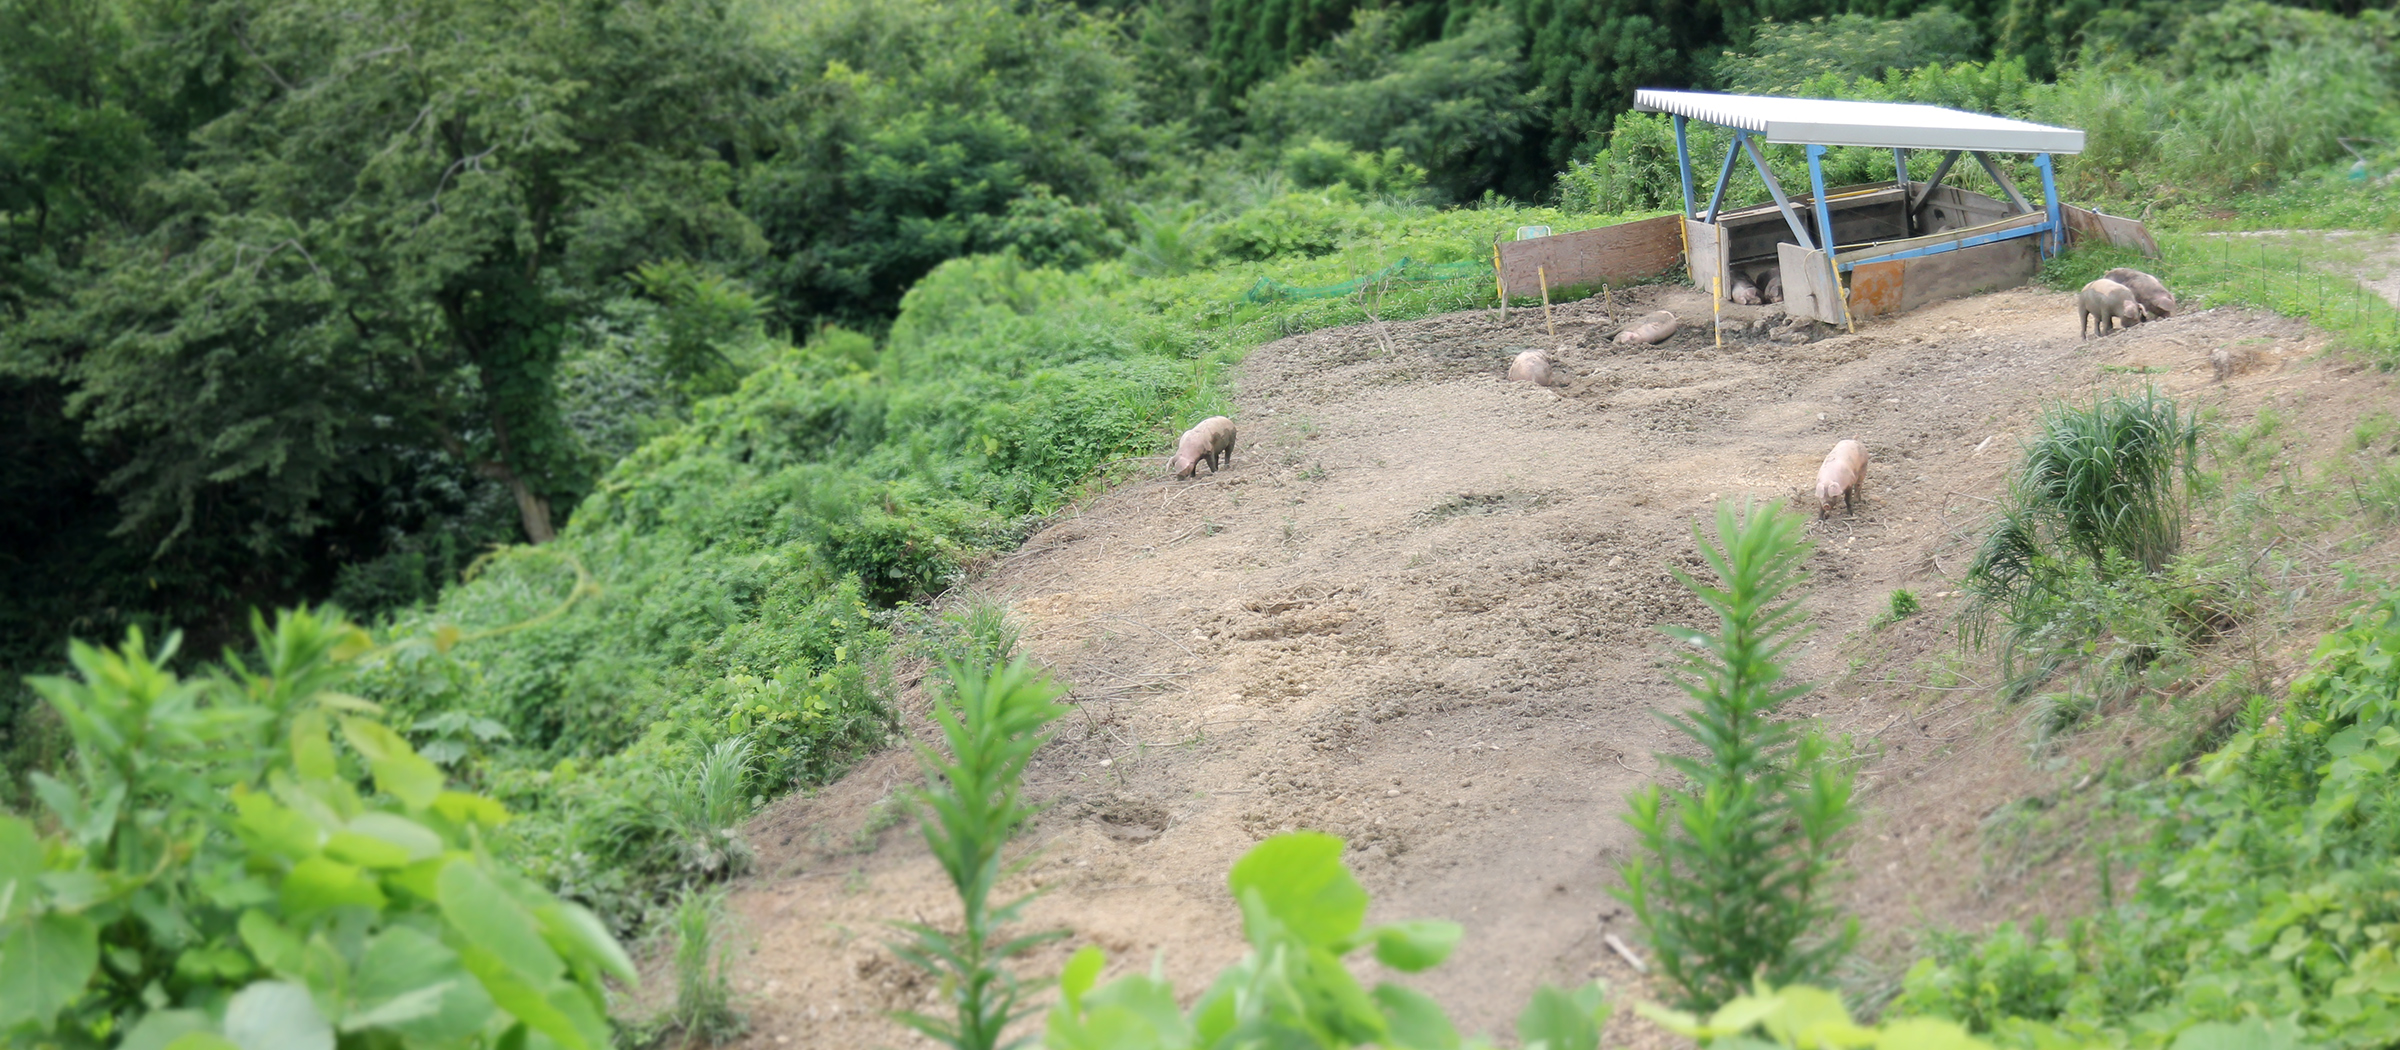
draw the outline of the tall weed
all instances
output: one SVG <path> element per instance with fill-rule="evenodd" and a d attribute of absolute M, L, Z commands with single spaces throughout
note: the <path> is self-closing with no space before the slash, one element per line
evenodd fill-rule
<path fill-rule="evenodd" d="M 1802 520 L 1778 505 L 1720 505 L 1713 540 L 1695 524 L 1694 537 L 1717 579 L 1711 584 L 1677 574 L 1721 619 L 1714 633 L 1673 626 L 1661 628 L 1684 645 L 1678 683 L 1695 705 L 1666 721 L 1701 747 L 1700 756 L 1660 755 L 1661 761 L 1681 775 L 1685 785 L 1671 794 L 1654 785 L 1633 795 L 1626 820 L 1641 838 L 1643 853 L 1623 866 L 1622 896 L 1647 931 L 1663 973 L 1687 1008 L 1715 1009 L 1758 981 L 1776 984 L 1823 980 L 1858 936 L 1855 920 L 1840 919 L 1821 892 L 1834 873 L 1841 835 L 1851 822 L 1851 780 L 1817 734 L 1772 717 L 1779 706 L 1814 687 L 1785 680 L 1782 656 L 1804 631 L 1797 589 L 1809 547 Z"/>

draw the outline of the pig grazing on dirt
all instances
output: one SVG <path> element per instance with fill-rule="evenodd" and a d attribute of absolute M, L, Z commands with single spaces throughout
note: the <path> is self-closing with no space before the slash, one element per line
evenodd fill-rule
<path fill-rule="evenodd" d="M 1526 381 L 1542 386 L 1555 386 L 1553 367 L 1544 352 L 1537 350 L 1526 350 L 1515 357 L 1508 372 L 1508 378 L 1513 381 Z"/>
<path fill-rule="evenodd" d="M 1169 467 L 1178 479 L 1188 479 L 1194 475 L 1199 464 L 1205 460 L 1213 474 L 1218 469 L 1221 458 L 1224 465 L 1230 466 L 1232 453 L 1236 440 L 1236 427 L 1228 417 L 1216 416 L 1204 420 L 1183 434 L 1178 443 L 1178 449 Z"/>
<path fill-rule="evenodd" d="M 1845 513 L 1851 512 L 1853 495 L 1862 483 L 1869 460 L 1861 442 L 1855 439 L 1845 439 L 1836 444 L 1820 467 L 1816 489 L 1820 504 L 1820 519 L 1829 515 L 1832 500 L 1838 496 L 1844 501 Z"/>
<path fill-rule="evenodd" d="M 1758 282 L 1764 302 L 1777 303 L 1783 301 L 1784 293 L 1779 269 L 1769 269 L 1761 272 Z"/>
<path fill-rule="evenodd" d="M 2104 275 L 2104 279 L 2116 282 L 2129 289 L 2149 319 L 2160 319 L 2173 316 L 2177 308 L 2176 299 L 2158 278 L 2144 272 L 2127 268 L 2115 268 Z"/>
<path fill-rule="evenodd" d="M 1642 321 L 1620 332 L 1616 339 L 1618 344 L 1656 344 L 1673 336 L 1680 326 L 1671 311 L 1660 310 L 1645 316 Z"/>
<path fill-rule="evenodd" d="M 2100 335 L 2106 335 L 2116 326 L 2130 327 L 2143 319 L 2142 309 L 2131 290 L 2118 282 L 2103 278 L 2089 283 L 2079 293 L 2079 335 L 2088 340 L 2095 321 Z"/>
<path fill-rule="evenodd" d="M 1741 305 L 1762 305 L 1764 300 L 1758 287 L 1748 278 L 1737 273 L 1733 277 L 1731 288 L 1727 295 L 1731 302 Z"/>

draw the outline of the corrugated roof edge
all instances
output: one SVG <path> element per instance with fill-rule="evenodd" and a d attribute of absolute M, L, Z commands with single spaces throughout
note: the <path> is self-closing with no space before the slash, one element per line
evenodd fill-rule
<path fill-rule="evenodd" d="M 2083 131 L 1928 105 L 1848 100 L 1830 100 L 1639 89 L 1634 100 L 1636 111 L 1669 113 L 1751 132 L 1771 143 L 1861 146 L 1883 148 L 1983 150 L 1997 152 L 2075 154 L 2083 151 L 2086 136 Z"/>

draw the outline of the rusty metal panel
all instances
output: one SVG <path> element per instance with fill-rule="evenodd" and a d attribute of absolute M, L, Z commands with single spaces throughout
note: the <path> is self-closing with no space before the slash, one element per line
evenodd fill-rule
<path fill-rule="evenodd" d="M 1544 282 L 1553 290 L 1632 282 L 1649 279 L 1670 271 L 1682 258 L 1683 245 L 1678 216 L 1670 215 L 1571 233 L 1506 242 L 1499 245 L 1501 277 L 1511 295 L 1535 295 Z"/>
<path fill-rule="evenodd" d="M 2138 249 L 2147 257 L 2156 258 L 2161 254 L 2155 239 L 2140 220 L 2105 215 L 2075 206 L 2061 204 L 2061 214 L 2068 231 L 2068 244 L 2070 248 L 2092 240 Z"/>
<path fill-rule="evenodd" d="M 1907 265 L 1904 261 L 1861 264 L 1852 270 L 1850 278 L 1850 307 L 1853 317 L 1861 320 L 1899 313 L 1902 309 L 1904 273 Z"/>

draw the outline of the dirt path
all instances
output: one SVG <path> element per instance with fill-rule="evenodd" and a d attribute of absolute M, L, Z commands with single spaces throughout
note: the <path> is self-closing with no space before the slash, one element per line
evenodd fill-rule
<path fill-rule="evenodd" d="M 1934 615 L 1866 635 L 1898 586 L 1946 613 L 1963 532 L 2001 481 L 2022 430 L 2044 399 L 2104 384 L 2149 381 L 2208 399 L 2264 396 L 2315 373 L 2297 324 L 2230 311 L 2198 312 L 2087 343 L 2075 338 L 2071 297 L 2032 288 L 1950 303 L 1809 345 L 1706 338 L 1706 303 L 1692 290 L 1661 286 L 1616 303 L 1618 319 L 1663 306 L 1685 318 L 1685 332 L 1664 346 L 1622 350 L 1598 300 L 1564 306 L 1554 340 L 1533 311 L 1501 324 L 1487 312 L 1296 336 L 1255 350 L 1240 381 L 1238 460 L 1217 476 L 1124 485 L 1053 523 L 976 583 L 1015 611 L 1029 652 L 1073 684 L 1077 708 L 1032 771 L 1033 791 L 1055 805 L 1030 836 L 1037 857 L 1019 884 L 1047 888 L 1031 918 L 1075 932 L 1036 964 L 1051 973 L 1073 944 L 1102 944 L 1116 973 L 1157 959 L 1189 995 L 1240 954 L 1238 919 L 1222 887 L 1227 866 L 1260 837 L 1298 827 L 1344 835 L 1380 918 L 1447 916 L 1468 928 L 1454 961 L 1413 982 L 1450 1005 L 1462 1029 L 1504 1032 L 1535 984 L 1631 975 L 1602 945 L 1603 931 L 1634 932 L 1606 891 L 1629 843 L 1622 799 L 1653 775 L 1653 752 L 1678 746 L 1650 711 L 1679 705 L 1655 623 L 1705 623 L 1667 566 L 1698 568 L 1691 525 L 1724 497 L 1802 500 L 1826 448 L 1860 435 L 1876 458 L 1858 512 L 1816 522 L 1809 605 L 1819 629 L 1799 660 L 1805 676 L 1843 681 L 1793 705 L 1874 749 L 1854 905 L 1887 927 L 1946 913 L 1975 875 L 1975 808 L 2024 788 L 2022 751 L 2003 741 L 1959 744 L 1946 696 L 1901 679 L 1913 661 L 1956 650 Z M 753 952 L 738 968 L 758 1046 L 915 1045 L 879 1011 L 927 1005 L 934 991 L 879 949 L 879 919 L 951 916 L 945 886 L 906 827 L 882 833 L 879 800 L 913 777 L 913 759 L 895 751 L 812 797 L 786 799 L 752 825 L 764 871 L 735 898 Z M 1561 393 L 1500 380 L 1511 354 L 1548 347 L 1576 379 Z M 2212 387 L 2208 351 L 2235 343 L 2264 351 L 2259 371 Z M 1891 670 L 1880 685 L 1843 675 L 1861 660 Z"/>

